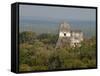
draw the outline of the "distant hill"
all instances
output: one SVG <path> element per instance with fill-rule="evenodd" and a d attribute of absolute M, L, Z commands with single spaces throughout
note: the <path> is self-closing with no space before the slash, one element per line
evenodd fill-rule
<path fill-rule="evenodd" d="M 25 31 L 33 31 L 37 33 L 37 34 L 44 33 L 52 33 L 57 34 L 59 29 L 59 24 L 61 21 L 60 20 L 56 21 L 58 20 L 53 21 L 55 20 L 43 20 L 45 19 L 41 20 L 38 19 L 34 20 L 29 19 L 31 20 L 23 19 L 20 21 L 20 32 Z M 90 37 L 95 35 L 96 32 L 95 27 L 96 29 L 95 21 L 82 21 L 72 20 L 68 21 L 66 19 L 66 23 L 67 22 L 70 24 L 72 30 L 73 29 L 80 29 L 82 32 L 83 30 L 83 32 L 86 37 Z"/>

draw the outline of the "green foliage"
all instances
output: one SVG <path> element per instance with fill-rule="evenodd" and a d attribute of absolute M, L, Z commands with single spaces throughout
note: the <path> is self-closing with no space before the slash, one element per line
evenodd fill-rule
<path fill-rule="evenodd" d="M 96 42 L 95 37 L 93 37 L 89 39 L 85 39 L 83 43 L 82 41 L 82 46 L 80 47 L 70 48 L 65 47 L 57 49 L 55 49 L 55 46 L 58 36 L 53 34 L 43 34 L 37 35 L 33 32 L 23 32 L 21 33 L 20 34 L 20 46 L 19 50 L 20 48 L 19 57 L 20 55 L 19 60 L 20 64 L 19 69 L 21 71 L 28 71 L 49 70 L 60 69 L 64 69 L 81 68 L 87 68 L 96 67 Z"/>
<path fill-rule="evenodd" d="M 41 41 L 46 44 L 55 44 L 57 40 L 58 36 L 59 35 L 49 34 L 44 33 L 44 34 L 39 35 L 37 38 Z"/>
<path fill-rule="evenodd" d="M 31 67 L 26 64 L 21 64 L 20 67 L 20 71 L 31 71 Z"/>
<path fill-rule="evenodd" d="M 44 70 L 48 70 L 48 66 L 32 66 L 32 71 Z"/>
<path fill-rule="evenodd" d="M 34 32 L 28 31 L 24 31 L 26 32 L 23 32 L 19 34 L 20 42 L 21 43 L 29 43 L 33 42 L 36 37 L 36 34 Z"/>

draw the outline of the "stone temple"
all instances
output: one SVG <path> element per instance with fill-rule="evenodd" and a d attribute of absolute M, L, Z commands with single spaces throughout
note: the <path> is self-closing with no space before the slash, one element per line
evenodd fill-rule
<path fill-rule="evenodd" d="M 70 25 L 68 23 L 64 22 L 60 24 L 59 32 L 59 36 L 58 40 L 56 44 L 56 48 L 59 48 L 64 46 L 65 47 L 80 47 L 81 45 L 82 40 L 83 42 L 83 32 L 79 30 L 71 30 Z"/>

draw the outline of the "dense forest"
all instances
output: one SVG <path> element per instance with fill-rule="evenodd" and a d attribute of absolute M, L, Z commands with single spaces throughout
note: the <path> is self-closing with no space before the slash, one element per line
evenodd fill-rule
<path fill-rule="evenodd" d="M 82 46 L 81 47 L 69 48 L 65 47 L 57 49 L 55 49 L 56 44 L 58 37 L 58 35 L 56 34 L 45 33 L 41 34 L 36 34 L 35 32 L 29 31 L 24 31 L 26 32 L 21 32 L 19 38 L 20 36 L 20 42 L 19 47 L 20 45 L 19 56 L 20 56 L 19 59 L 19 71 L 30 71 L 47 70 L 63 69 L 67 69 L 82 68 L 87 68 L 96 67 L 96 37 L 92 37 L 88 39 L 88 37 L 86 40 L 86 37 L 82 43 L 81 42 Z"/>

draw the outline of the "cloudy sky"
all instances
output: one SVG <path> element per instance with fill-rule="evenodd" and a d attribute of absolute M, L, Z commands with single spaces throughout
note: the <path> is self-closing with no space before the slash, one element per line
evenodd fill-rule
<path fill-rule="evenodd" d="M 47 6 L 43 6 L 29 5 L 20 5 L 20 18 L 23 18 L 21 19 L 25 18 L 32 19 L 33 18 L 37 18 L 50 19 L 54 19 L 69 20 L 85 20 L 94 21 L 95 19 L 96 10 L 94 9 L 79 8 L 77 8 L 69 7 L 71 8 L 67 7 L 57 7 Z"/>

